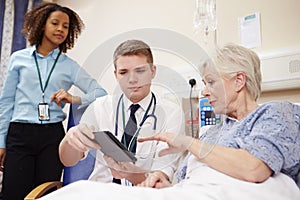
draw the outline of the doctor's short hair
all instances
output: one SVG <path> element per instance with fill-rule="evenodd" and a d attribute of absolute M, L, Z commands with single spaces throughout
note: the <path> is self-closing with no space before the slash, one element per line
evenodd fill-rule
<path fill-rule="evenodd" d="M 135 55 L 139 56 L 141 55 L 146 57 L 147 58 L 147 62 L 152 66 L 153 62 L 153 57 L 151 49 L 149 45 L 144 42 L 140 40 L 127 40 L 120 44 L 116 49 L 113 55 L 113 59 L 115 70 L 116 68 L 116 62 L 119 57 L 124 56 L 128 56 Z"/>
<path fill-rule="evenodd" d="M 246 76 L 246 87 L 252 97 L 256 100 L 258 99 L 261 93 L 261 85 L 262 77 L 260 67 L 260 60 L 257 54 L 253 51 L 249 49 L 239 45 L 233 44 L 228 44 L 223 47 L 219 49 L 217 49 L 215 53 L 212 57 L 212 61 L 221 76 L 230 78 L 235 76 L 239 72 L 244 72 Z"/>

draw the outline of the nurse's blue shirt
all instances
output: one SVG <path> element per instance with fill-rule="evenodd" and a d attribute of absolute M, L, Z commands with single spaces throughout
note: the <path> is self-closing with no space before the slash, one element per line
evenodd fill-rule
<path fill-rule="evenodd" d="M 14 52 L 11 56 L 8 67 L 8 71 L 0 98 L 0 148 L 5 148 L 6 137 L 9 125 L 10 122 L 41 123 L 38 118 L 38 105 L 42 100 L 42 94 L 38 74 L 33 54 L 37 47 L 33 46 L 28 48 Z M 61 54 L 53 71 L 47 87 L 45 91 L 45 102 L 49 104 L 50 112 L 50 121 L 43 121 L 43 123 L 54 123 L 63 121 L 66 117 L 66 114 L 62 111 L 62 107 L 57 106 L 56 102 L 50 102 L 50 98 L 54 93 L 60 89 L 65 89 L 67 92 L 73 84 L 78 87 L 85 94 L 73 94 L 76 96 L 81 96 L 82 105 L 87 105 L 100 96 L 106 95 L 106 91 L 82 68 L 73 60 L 64 54 Z M 41 74 L 42 82 L 44 86 L 54 62 L 59 52 L 58 48 L 51 52 L 45 57 L 37 53 L 37 59 Z"/>

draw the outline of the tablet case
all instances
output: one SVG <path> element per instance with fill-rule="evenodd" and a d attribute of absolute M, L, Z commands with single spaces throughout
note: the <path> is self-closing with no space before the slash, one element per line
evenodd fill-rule
<path fill-rule="evenodd" d="M 101 150 L 105 155 L 112 157 L 115 161 L 122 162 L 131 162 L 135 163 L 137 160 L 133 153 L 126 149 L 124 145 L 110 132 L 108 131 L 98 131 L 93 133 L 96 135 L 94 141 L 98 143 L 101 147 L 100 151 Z"/>

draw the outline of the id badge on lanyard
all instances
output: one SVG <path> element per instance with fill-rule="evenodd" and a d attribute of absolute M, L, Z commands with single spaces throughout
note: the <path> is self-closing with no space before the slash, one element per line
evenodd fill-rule
<path fill-rule="evenodd" d="M 38 73 L 40 85 L 42 93 L 42 102 L 38 104 L 38 117 L 40 121 L 49 121 L 50 119 L 50 113 L 49 104 L 44 102 L 44 93 L 46 89 L 51 75 L 57 62 L 59 57 L 61 53 L 61 51 L 60 51 L 57 56 L 52 67 L 47 79 L 44 88 L 43 86 L 41 78 L 41 75 L 39 67 L 36 56 L 36 52 L 33 53 Z"/>
<path fill-rule="evenodd" d="M 39 103 L 38 106 L 38 112 L 39 120 L 42 121 L 48 121 L 50 120 L 50 116 L 49 107 L 48 103 Z"/>

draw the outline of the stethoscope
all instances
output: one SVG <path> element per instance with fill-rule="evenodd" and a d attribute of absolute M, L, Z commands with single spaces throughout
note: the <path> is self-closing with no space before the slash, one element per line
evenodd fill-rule
<path fill-rule="evenodd" d="M 128 150 L 132 151 L 131 147 L 133 147 L 132 143 L 136 143 L 136 139 L 143 125 L 148 118 L 151 117 L 154 119 L 153 128 L 153 130 L 156 130 L 157 118 L 154 113 L 155 113 L 156 107 L 156 99 L 155 95 L 151 92 L 152 95 L 151 100 L 141 121 L 138 126 L 138 127 L 131 140 L 128 146 Z M 123 131 L 125 128 L 125 118 L 124 103 L 123 98 L 124 94 L 122 94 L 119 99 L 118 102 L 116 110 L 116 115 L 115 132 L 115 136 L 119 135 L 118 134 L 118 127 L 119 113 L 119 109 L 121 102 L 122 104 L 122 113 Z M 151 113 L 149 114 L 148 114 L 152 104 L 153 104 L 153 108 Z M 126 141 L 123 141 L 123 142 L 126 147 Z"/>

